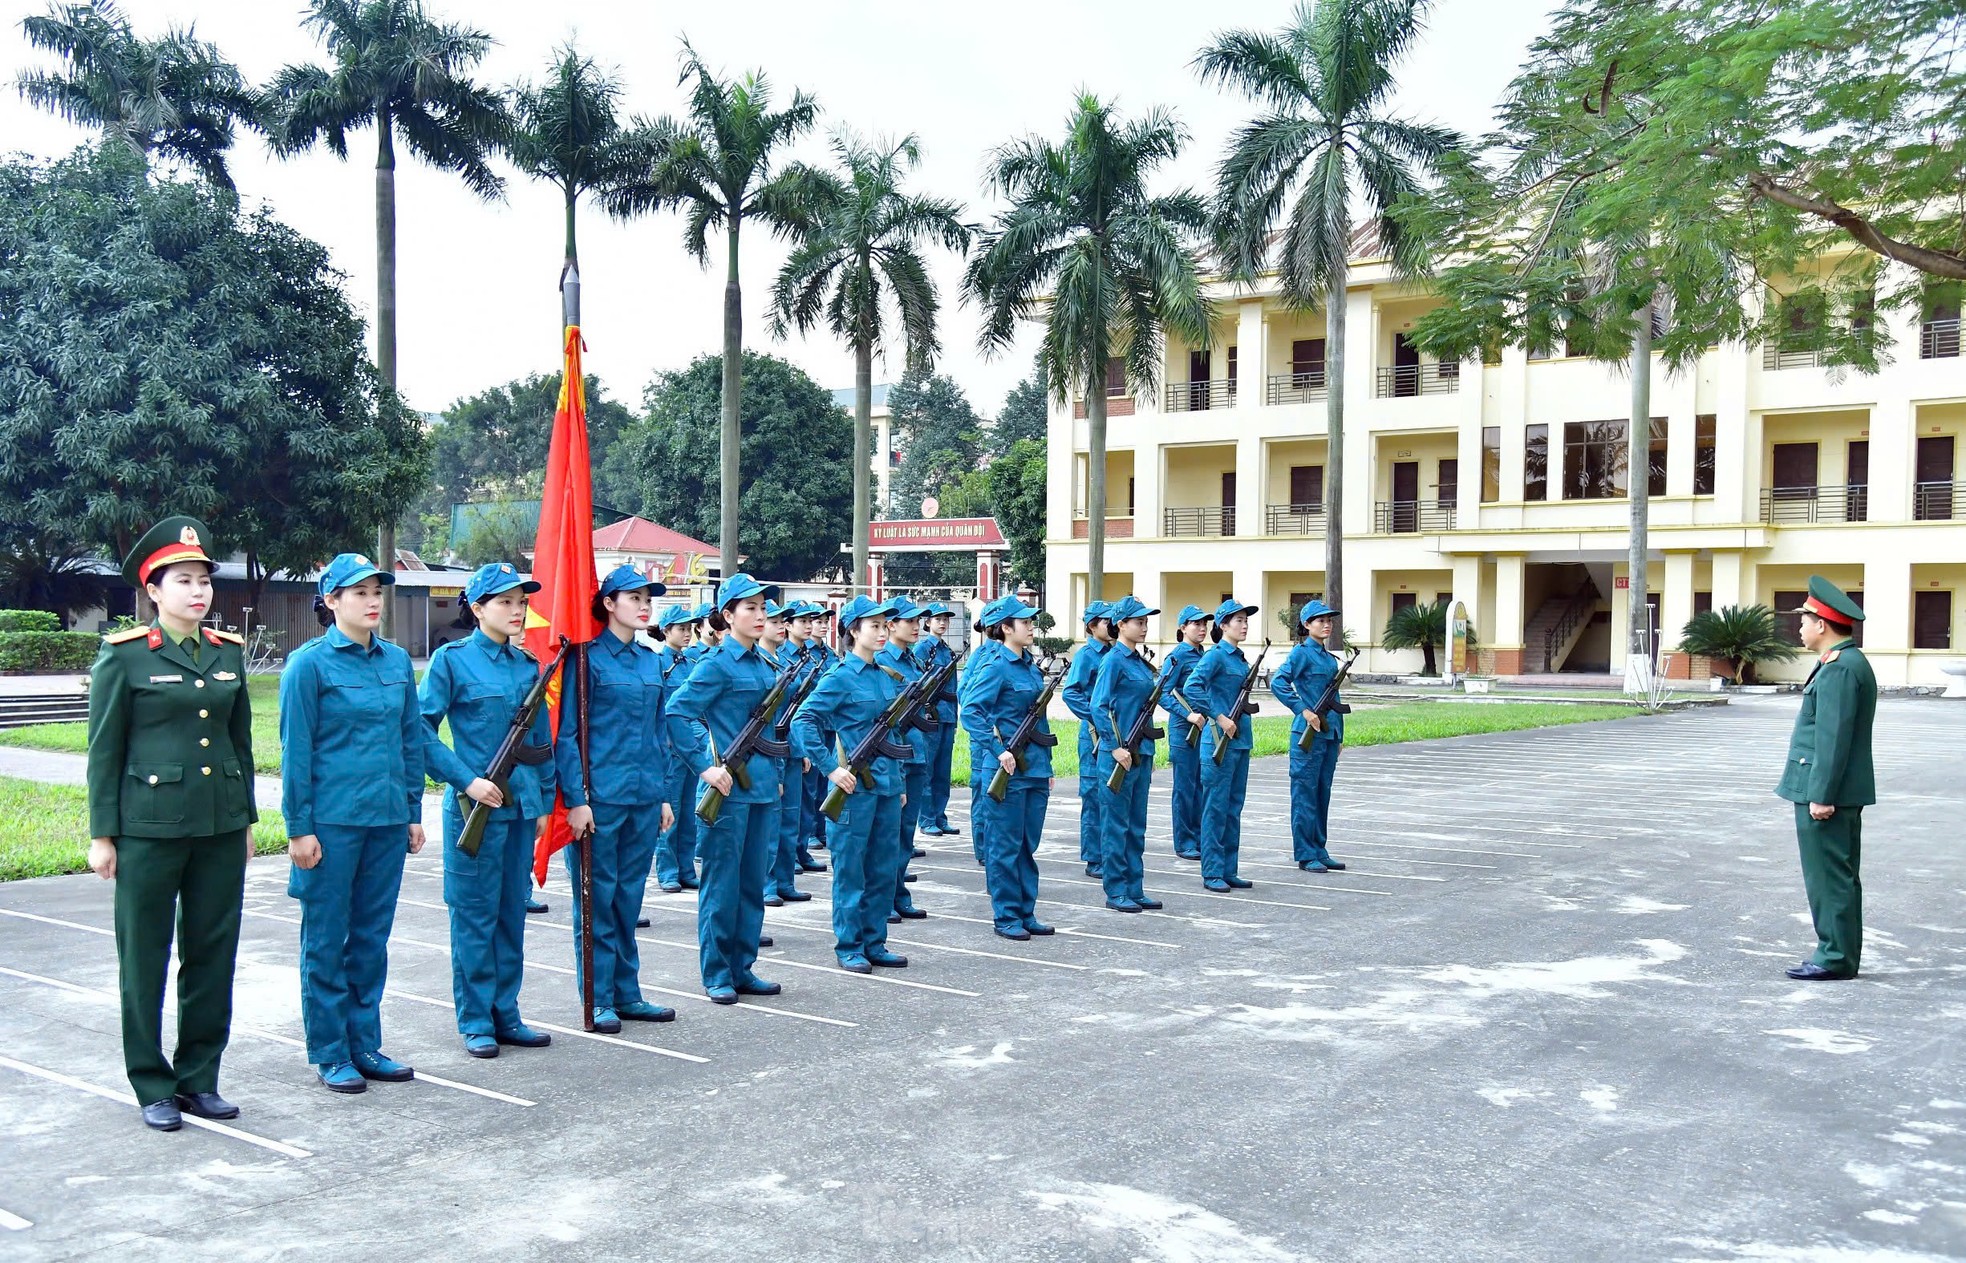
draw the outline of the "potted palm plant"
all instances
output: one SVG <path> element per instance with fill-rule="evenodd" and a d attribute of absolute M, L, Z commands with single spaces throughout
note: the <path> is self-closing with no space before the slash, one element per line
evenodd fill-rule
<path fill-rule="evenodd" d="M 1683 627 L 1681 647 L 1686 653 L 1706 655 L 1727 667 L 1734 687 L 1752 683 L 1754 669 L 1759 663 L 1788 661 L 1799 655 L 1798 647 L 1781 636 L 1774 611 L 1766 605 L 1755 604 L 1746 606 L 1727 606 L 1698 613 Z"/>
<path fill-rule="evenodd" d="M 1419 649 L 1423 657 L 1423 676 L 1438 676 L 1437 651 L 1449 644 L 1448 603 L 1442 600 L 1429 603 L 1419 603 L 1396 610 L 1390 616 L 1382 634 L 1381 643 L 1384 648 L 1392 650 Z M 1475 638 L 1471 627 L 1468 638 L 1470 649 L 1475 646 Z"/>

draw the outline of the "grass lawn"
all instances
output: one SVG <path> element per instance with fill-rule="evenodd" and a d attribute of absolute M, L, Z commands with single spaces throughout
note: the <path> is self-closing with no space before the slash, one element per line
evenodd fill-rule
<path fill-rule="evenodd" d="M 0 881 L 87 872 L 88 826 L 86 792 L 80 787 L 0 777 Z M 283 819 L 277 813 L 264 812 L 254 828 L 255 850 L 260 855 L 284 853 L 287 845 Z"/>
<path fill-rule="evenodd" d="M 278 774 L 280 767 L 278 676 L 253 676 L 247 681 L 252 707 L 252 734 L 255 768 L 260 773 Z M 87 727 L 84 722 L 36 725 L 0 731 L 0 745 L 4 745 L 81 754 L 87 751 Z"/>

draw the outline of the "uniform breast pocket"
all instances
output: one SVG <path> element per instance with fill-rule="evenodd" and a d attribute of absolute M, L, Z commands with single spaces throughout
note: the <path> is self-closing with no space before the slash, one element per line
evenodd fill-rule
<path fill-rule="evenodd" d="M 125 819 L 134 823 L 165 824 L 181 823 L 185 816 L 183 764 L 142 763 L 129 765 L 122 802 L 122 813 Z"/>
<path fill-rule="evenodd" d="M 494 685 L 472 683 L 461 687 L 453 703 L 453 710 L 464 716 L 475 719 L 491 715 L 500 709 L 504 702 L 504 692 Z"/>

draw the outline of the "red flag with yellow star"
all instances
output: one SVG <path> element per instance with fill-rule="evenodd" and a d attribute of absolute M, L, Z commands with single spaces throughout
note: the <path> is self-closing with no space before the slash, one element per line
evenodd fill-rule
<path fill-rule="evenodd" d="M 577 324 L 565 328 L 563 377 L 551 438 L 532 573 L 541 590 L 531 599 L 524 644 L 542 664 L 551 661 L 562 634 L 577 644 L 592 640 L 597 630 L 590 608 L 598 588 L 593 552 L 593 502 L 581 355 L 583 344 Z M 543 885 L 550 856 L 572 840 L 564 799 L 556 796 L 548 831 L 535 845 L 534 882 Z M 564 689 L 576 669 L 573 660 L 549 688 L 547 706 L 556 735 Z"/>

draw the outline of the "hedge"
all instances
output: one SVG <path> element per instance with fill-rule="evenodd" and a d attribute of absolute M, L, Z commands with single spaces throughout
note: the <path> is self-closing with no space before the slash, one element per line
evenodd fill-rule
<path fill-rule="evenodd" d="M 49 611 L 0 609 L 0 633 L 59 632 L 62 625 L 57 615 Z"/>
<path fill-rule="evenodd" d="M 67 673 L 88 671 L 96 656 L 102 640 L 98 635 L 82 632 L 44 631 L 0 631 L 0 673 L 33 673 L 38 672 Z"/>

